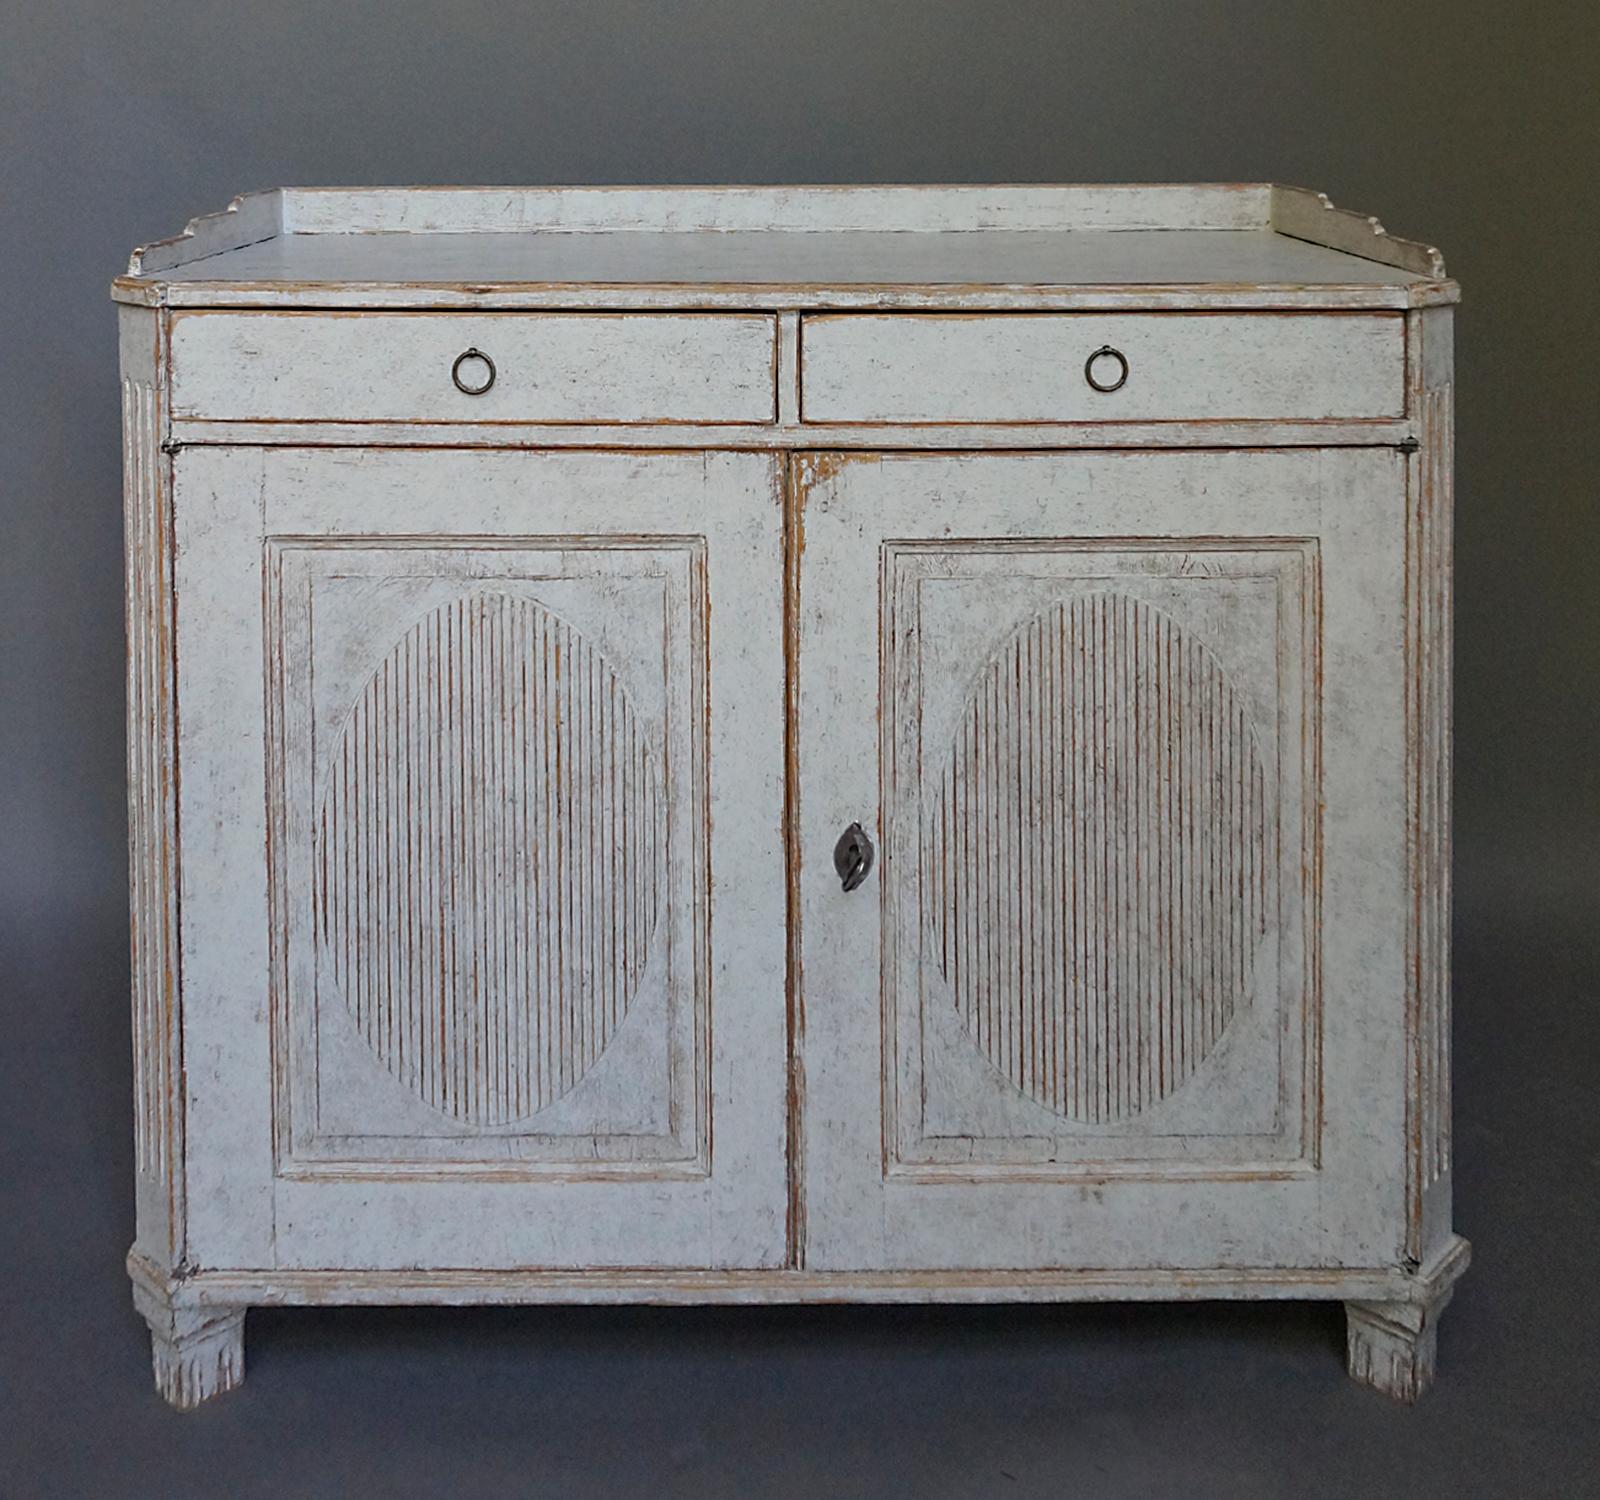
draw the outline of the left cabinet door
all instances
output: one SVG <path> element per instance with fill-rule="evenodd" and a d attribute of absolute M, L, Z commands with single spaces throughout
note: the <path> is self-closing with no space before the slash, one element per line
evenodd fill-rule
<path fill-rule="evenodd" d="M 781 464 L 763 455 L 202 448 L 181 451 L 174 473 L 182 1017 L 189 1263 L 218 1268 L 725 1268 L 781 1265 L 786 1244 Z"/>

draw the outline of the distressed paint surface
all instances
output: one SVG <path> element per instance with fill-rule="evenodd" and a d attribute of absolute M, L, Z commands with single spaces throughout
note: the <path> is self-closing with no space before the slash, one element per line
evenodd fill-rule
<path fill-rule="evenodd" d="M 1403 517 L 1395 507 L 1404 461 L 1390 452 L 832 457 L 807 472 L 799 588 L 799 754 L 808 1268 L 838 1271 L 1381 1262 L 1399 1253 L 1403 1184 L 1367 1143 L 1403 1132 L 1404 733 L 1396 713 L 1403 676 Z M 1124 1119 L 1070 1121 L 1029 1099 L 975 1057 L 930 945 L 916 830 L 927 827 L 959 713 L 988 654 L 1057 599 L 1128 591 L 1185 618 L 1246 697 L 1272 779 L 1270 944 L 1257 955 L 1252 994 L 1184 1088 Z M 840 829 L 859 818 L 876 834 L 880 860 L 862 892 L 842 894 L 827 855 Z M 861 667 L 837 642 L 879 661 L 882 733 L 849 713 Z M 1036 889 L 1012 846 L 989 879 Z M 1158 950 L 1136 942 L 1121 950 L 1125 963 Z"/>
<path fill-rule="evenodd" d="M 781 577 L 781 510 L 774 462 L 762 456 L 206 449 L 178 455 L 179 633 L 235 644 L 184 659 L 179 689 L 197 709 L 184 720 L 184 753 L 211 773 L 184 778 L 185 818 L 205 831 L 205 883 L 186 892 L 188 965 L 217 999 L 187 1016 L 192 1067 L 191 1242 L 205 1264 L 320 1268 L 434 1265 L 598 1267 L 623 1265 L 760 1267 L 781 1264 L 784 1248 L 783 864 L 775 828 L 733 814 L 748 802 L 779 807 L 782 771 L 766 749 L 783 738 L 780 622 L 735 605 Z M 581 1081 L 541 1112 L 502 1124 L 443 1119 L 372 1054 L 318 960 L 315 873 L 319 766 L 328 767 L 353 703 L 404 634 L 440 604 L 476 590 L 540 600 L 609 660 L 659 748 L 666 846 L 657 930 L 631 1007 Z M 581 916 L 594 917 L 611 894 L 585 885 Z M 487 970 L 496 951 L 490 931 L 472 949 Z M 254 656 L 265 668 L 254 680 L 237 664 Z"/>
<path fill-rule="evenodd" d="M 710 588 L 704 540 L 599 536 L 555 538 L 302 536 L 267 541 L 268 782 L 272 931 L 281 932 L 282 1012 L 273 1052 L 279 1173 L 299 1176 L 705 1175 L 709 1139 L 703 1104 L 710 997 L 703 957 L 707 666 L 703 629 Z M 494 489 L 507 470 L 484 454 L 472 483 Z M 610 467 L 577 459 L 577 476 Z M 390 495 L 407 488 L 403 464 Z"/>
<path fill-rule="evenodd" d="M 127 307 L 118 311 L 122 385 L 128 809 L 131 1017 L 133 1051 L 137 1245 L 147 1253 L 174 1260 L 183 1253 L 185 1222 L 181 1015 L 181 954 L 177 897 L 180 856 L 177 816 L 175 649 L 171 604 L 173 559 L 170 466 L 161 446 L 166 410 L 160 329 L 155 315 Z"/>
<path fill-rule="evenodd" d="M 1267 1176 L 1306 1171 L 1317 1150 L 1306 1090 L 1316 1060 L 1318 935 L 1306 918 L 1318 899 L 1320 543 L 1190 538 L 1183 545 L 1084 538 L 896 541 L 887 545 L 881 634 L 892 691 L 885 714 L 886 841 L 896 847 L 915 828 L 922 862 L 892 937 L 899 953 L 885 1006 L 893 1068 L 889 1104 L 892 1174 Z M 973 1020 L 987 1023 L 991 1058 L 1019 1092 L 1009 1097 L 971 1069 L 966 1044 L 946 1023 L 949 969 L 973 979 Z M 1085 455 L 1054 470 L 1065 498 L 1084 485 L 1118 491 Z M 995 772 L 956 784 L 951 748 Z M 1155 500 L 1178 473 L 1167 466 L 1140 466 Z M 1235 871 L 1259 892 L 1226 891 L 1231 850 Z M 946 908 L 950 921 L 913 925 L 911 913 Z M 1239 711 L 1237 757 L 1228 753 L 1234 708 Z M 959 831 L 954 861 L 939 851 Z M 1232 801 L 1226 825 L 1208 815 Z M 951 943 L 972 951 L 952 965 Z M 1203 1067 L 1205 1086 L 1184 1086 Z M 1135 621 L 1150 628 L 1143 651 Z"/>
<path fill-rule="evenodd" d="M 157 471 L 163 466 L 156 412 L 157 392 L 149 381 L 123 380 L 123 408 L 128 580 L 129 821 L 134 1050 L 136 1058 L 150 1065 L 140 1068 L 135 1115 L 135 1166 L 139 1174 L 163 1182 L 172 1170 L 174 1081 L 171 1050 L 167 1043 L 174 1013 L 177 971 L 175 892 L 176 848 L 170 617 L 170 524 Z"/>
<path fill-rule="evenodd" d="M 1237 1009 L 1250 1003 L 1257 945 L 1266 934 L 1270 894 L 1268 784 L 1245 704 L 1210 651 L 1168 614 L 1126 594 L 1094 592 L 1052 606 L 1012 635 L 975 681 L 922 830 L 924 906 L 937 970 L 977 1047 L 1023 1094 L 1057 1113 L 1082 1121 L 1127 1119 L 1182 1088 L 1219 1041 Z"/>
<path fill-rule="evenodd" d="M 862 281 L 1065 285 L 1127 280 L 1225 285 L 1442 280 L 1445 268 L 1437 250 L 1389 235 L 1375 220 L 1334 208 L 1324 196 L 1296 188 L 1258 184 L 888 186 L 711 188 L 287 189 L 239 197 L 224 212 L 195 218 L 180 236 L 134 251 L 129 278 L 199 279 L 227 283 L 320 280 L 355 288 L 363 282 L 612 282 L 622 285 L 684 280 L 844 287 Z M 1252 246 L 1281 246 L 1282 261 L 1207 262 L 1211 251 L 1250 256 Z M 1107 273 L 1074 257 L 1075 249 L 1092 247 L 1114 261 L 1115 258 L 1134 273 Z M 1139 273 L 1140 257 L 1179 251 L 1160 274 Z M 383 258 L 397 246 L 425 252 L 421 261 Z M 1019 251 L 1038 263 L 1026 268 L 1014 258 Z M 791 244 L 813 261 L 791 260 Z M 365 255 L 360 275 L 346 268 Z"/>
<path fill-rule="evenodd" d="M 1421 435 L 1408 479 L 1408 554 L 1407 681 L 1408 775 L 1412 909 L 1408 932 L 1408 1254 L 1418 1261 L 1430 1255 L 1451 1234 L 1452 1146 L 1450 1038 L 1452 699 L 1454 432 L 1455 427 L 1452 332 L 1448 313 L 1413 314 L 1413 359 Z"/>
<path fill-rule="evenodd" d="M 772 318 L 734 315 L 621 317 L 545 314 L 450 317 L 433 314 L 373 315 L 353 341 L 348 317 L 307 313 L 186 313 L 174 317 L 171 354 L 174 415 L 200 420 L 353 421 L 451 420 L 465 422 L 763 423 L 773 420 L 774 324 Z M 494 383 L 479 395 L 463 392 L 452 377 L 454 362 L 469 350 L 479 350 L 495 362 Z"/>
<path fill-rule="evenodd" d="M 162 1394 L 185 1409 L 242 1380 L 244 1308 L 269 1303 L 1012 1301 L 1309 1296 L 1347 1302 L 1351 1373 L 1407 1401 L 1432 1378 L 1439 1316 L 1468 1257 L 1450 1226 L 1448 922 L 1453 300 L 1439 254 L 1302 190 L 1247 184 L 1191 187 L 305 190 L 251 195 L 141 253 L 120 280 L 128 563 L 130 860 L 138 1237 L 128 1262 Z M 871 879 L 846 896 L 828 857 L 842 826 L 859 819 L 880 845 Z M 1103 342 L 1129 356 L 1121 390 L 1090 391 L 1082 363 Z M 489 393 L 458 391 L 449 366 L 469 346 L 497 362 Z"/>
<path fill-rule="evenodd" d="M 702 288 L 836 287 L 851 293 L 868 287 L 949 288 L 1069 288 L 1075 285 L 1225 287 L 1251 283 L 1313 295 L 1337 288 L 1368 287 L 1368 295 L 1405 298 L 1419 282 L 1411 275 L 1260 229 L 1180 234 L 1167 230 L 1020 231 L 980 235 L 956 230 L 812 232 L 506 234 L 501 232 L 294 236 L 268 241 L 164 273 L 174 293 L 199 296 L 224 277 L 243 284 L 317 284 L 341 288 L 382 280 L 415 287 L 464 287 L 485 282 L 516 287 L 564 286 L 592 293 L 598 288 L 676 285 L 696 298 Z"/>
<path fill-rule="evenodd" d="M 313 895 L 319 955 L 369 1048 L 427 1104 L 461 1122 L 502 1124 L 535 1114 L 575 1087 L 604 1051 L 634 998 L 654 936 L 665 877 L 659 756 L 611 663 L 576 630 L 532 599 L 480 590 L 435 608 L 392 648 L 353 706 L 329 765 L 317 829 Z"/>
<path fill-rule="evenodd" d="M 255 446 L 553 448 L 718 449 L 765 450 L 783 454 L 811 450 L 1013 450 L 1017 447 L 1091 449 L 1111 447 L 1144 449 L 1279 446 L 1369 447 L 1399 444 L 1416 435 L 1417 423 L 1403 419 L 1098 422 L 1040 422 L 1019 430 L 1019 424 L 803 423 L 794 418 L 771 424 L 633 424 L 417 422 L 254 422 L 174 418 L 170 428 L 183 446 Z M 791 345 L 780 351 L 780 395 L 794 412 L 799 381 Z"/>
<path fill-rule="evenodd" d="M 1227 317 L 1175 314 L 1158 315 L 807 316 L 801 327 L 803 411 L 808 422 L 922 423 L 1286 419 L 1378 419 L 1403 415 L 1405 394 L 1403 320 L 1393 315 Z M 1097 390 L 1088 382 L 1087 362 L 1102 348 L 1116 349 L 1125 359 L 1126 381 L 1116 390 Z"/>

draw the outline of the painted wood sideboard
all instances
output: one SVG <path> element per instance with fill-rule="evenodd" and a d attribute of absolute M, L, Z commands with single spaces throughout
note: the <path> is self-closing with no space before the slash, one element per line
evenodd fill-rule
<path fill-rule="evenodd" d="M 128 1263 L 164 1395 L 186 1408 L 242 1379 L 245 1310 L 275 1304 L 1326 1298 L 1346 1304 L 1351 1373 L 1408 1400 L 1432 1377 L 1438 1318 L 1469 1255 L 1451 1227 L 1448 975 L 1453 284 L 1438 253 L 1294 187 L 1222 186 L 286 190 L 252 195 L 137 253 L 118 280 L 125 462 L 137 1237 Z"/>

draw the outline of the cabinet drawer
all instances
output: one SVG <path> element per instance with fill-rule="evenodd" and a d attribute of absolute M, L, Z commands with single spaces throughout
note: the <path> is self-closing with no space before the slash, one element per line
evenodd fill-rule
<path fill-rule="evenodd" d="M 181 418 L 314 422 L 771 423 L 775 415 L 775 320 L 769 315 L 608 314 L 306 313 L 277 311 L 174 314 L 171 345 L 173 413 Z"/>
<path fill-rule="evenodd" d="M 1023 423 L 1151 421 L 1381 419 L 1403 415 L 1405 354 L 1402 318 L 1397 314 L 1092 314 L 824 315 L 802 320 L 802 412 L 806 421 L 845 423 Z"/>

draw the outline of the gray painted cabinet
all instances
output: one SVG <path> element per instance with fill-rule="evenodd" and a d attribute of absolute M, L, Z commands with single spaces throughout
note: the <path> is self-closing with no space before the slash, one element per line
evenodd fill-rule
<path fill-rule="evenodd" d="M 240 1381 L 247 1307 L 332 1302 L 714 1302 L 1316 1297 L 1347 1304 L 1351 1372 L 1408 1400 L 1432 1377 L 1437 1318 L 1468 1258 L 1449 1221 L 1448 860 L 1452 284 L 1438 255 L 1295 188 L 1245 187 L 290 190 L 252 196 L 139 253 L 120 279 L 128 578 L 130 847 L 139 1230 L 128 1264 L 167 1399 L 187 1407 Z"/>

